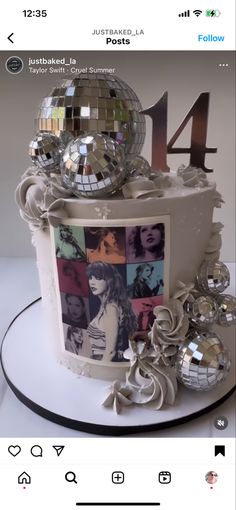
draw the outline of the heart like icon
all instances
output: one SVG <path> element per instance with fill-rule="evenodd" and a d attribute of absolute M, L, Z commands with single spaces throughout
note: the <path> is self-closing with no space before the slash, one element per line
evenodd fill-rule
<path fill-rule="evenodd" d="M 10 445 L 8 448 L 9 453 L 14 457 L 16 457 L 21 451 L 21 447 L 18 445 Z"/>

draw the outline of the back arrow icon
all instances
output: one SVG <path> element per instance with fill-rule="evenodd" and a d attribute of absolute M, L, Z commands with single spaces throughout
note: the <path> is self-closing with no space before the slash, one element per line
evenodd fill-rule
<path fill-rule="evenodd" d="M 14 42 L 11 38 L 14 34 L 15 33 L 11 33 L 7 38 L 11 43 L 15 43 Z"/>

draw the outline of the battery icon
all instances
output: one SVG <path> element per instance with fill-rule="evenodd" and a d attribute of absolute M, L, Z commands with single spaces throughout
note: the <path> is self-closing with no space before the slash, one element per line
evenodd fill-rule
<path fill-rule="evenodd" d="M 208 17 L 219 17 L 221 13 L 218 9 L 211 9 L 213 10 L 208 9 L 207 11 L 206 9 L 205 15 Z"/>

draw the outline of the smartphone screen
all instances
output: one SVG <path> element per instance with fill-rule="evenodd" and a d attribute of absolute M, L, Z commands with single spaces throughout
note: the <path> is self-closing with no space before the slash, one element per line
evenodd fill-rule
<path fill-rule="evenodd" d="M 149 0 L 144 4 L 92 0 L 88 3 L 52 4 L 33 1 L 30 6 L 20 1 L 3 7 L 0 54 L 1 195 L 0 208 L 1 219 L 0 368 L 0 496 L 3 510 L 25 509 L 123 508 L 154 507 L 185 510 L 235 508 L 235 331 L 236 315 L 235 278 L 235 4 L 230 0 L 227 6 L 191 2 L 174 5 L 170 0 L 161 5 Z"/>

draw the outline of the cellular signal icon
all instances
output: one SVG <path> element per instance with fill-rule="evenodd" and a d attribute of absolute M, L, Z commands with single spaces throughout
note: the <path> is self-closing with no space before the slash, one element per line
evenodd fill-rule
<path fill-rule="evenodd" d="M 202 11 L 198 9 L 197 9 L 192 12 L 198 17 L 202 14 Z"/>
<path fill-rule="evenodd" d="M 190 10 L 188 10 L 183 12 L 177 15 L 180 17 L 190 17 Z"/>

